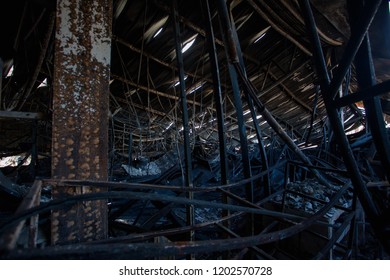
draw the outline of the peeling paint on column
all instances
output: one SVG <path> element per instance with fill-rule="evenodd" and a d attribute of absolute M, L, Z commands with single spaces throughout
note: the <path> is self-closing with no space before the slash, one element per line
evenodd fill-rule
<path fill-rule="evenodd" d="M 53 107 L 53 127 L 52 176 L 57 179 L 102 180 L 107 180 L 108 162 L 107 158 L 108 144 L 108 115 L 111 36 L 112 0 L 58 0 L 57 5 L 57 16 L 55 48 L 55 57 Z M 81 203 L 57 212 L 53 212 L 52 219 L 52 244 L 66 244 L 105 238 L 107 234 L 107 208 L 105 200 Z M 104 190 L 81 187 L 71 187 L 67 188 L 55 187 L 53 191 L 53 198 L 62 198 L 66 196 Z"/>

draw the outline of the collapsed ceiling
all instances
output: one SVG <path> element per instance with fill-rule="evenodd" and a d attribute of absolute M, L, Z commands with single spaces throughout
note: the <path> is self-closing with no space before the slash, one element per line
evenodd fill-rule
<path fill-rule="evenodd" d="M 133 132 L 134 140 L 139 143 L 135 147 L 136 152 L 152 151 L 170 143 L 182 128 L 180 115 L 178 77 L 175 55 L 174 31 L 169 7 L 164 1 L 114 1 L 111 78 L 110 87 L 110 111 L 118 134 Z M 322 138 L 326 112 L 319 91 L 312 65 L 310 43 L 305 31 L 303 18 L 296 1 L 257 2 L 253 1 L 233 1 L 229 5 L 239 38 L 248 78 L 257 89 L 259 98 L 283 127 L 300 143 L 318 143 Z M 53 50 L 52 33 L 53 7 L 45 1 L 34 1 L 30 3 L 16 1 L 5 4 L 5 9 L 14 15 L 4 23 L 3 42 L 2 46 L 3 72 L 5 77 L 13 69 L 13 74 L 3 81 L 2 109 L 22 111 L 41 102 L 47 107 L 36 110 L 50 115 L 50 97 L 47 89 L 52 81 Z M 188 102 L 189 123 L 192 135 L 204 140 L 216 140 L 216 115 L 214 106 L 212 74 L 206 40 L 204 7 L 197 1 L 189 3 L 181 3 L 179 8 L 183 49 L 186 93 Z M 325 5 L 320 1 L 313 1 L 317 25 L 329 68 L 334 68 L 350 34 L 345 1 L 330 1 Z M 220 71 L 226 118 L 225 123 L 228 136 L 233 142 L 238 139 L 235 111 L 228 74 L 223 42 L 218 25 L 218 18 L 214 12 L 213 20 Z M 374 53 L 378 68 L 378 82 L 388 79 L 388 53 L 387 45 L 374 41 Z M 361 116 L 361 109 L 352 105 L 344 110 L 346 133 L 360 127 L 355 118 Z M 248 141 L 257 142 L 248 106 L 244 101 L 243 108 Z M 266 144 L 272 140 L 273 132 L 265 121 L 259 116 L 258 120 Z M 355 91 L 357 87 L 353 74 L 349 86 L 351 91 Z M 388 108 L 388 102 L 383 97 L 383 107 Z M 373 39 L 384 40 L 382 36 L 377 35 Z M 349 89 L 342 89 L 342 95 Z"/>
<path fill-rule="evenodd" d="M 111 166 L 146 158 L 154 160 L 186 143 L 184 135 L 188 133 L 192 154 L 200 159 L 209 160 L 219 153 L 219 119 L 215 82 L 215 67 L 210 49 L 210 40 L 207 22 L 210 14 L 213 31 L 221 93 L 221 104 L 227 149 L 233 154 L 242 152 L 243 133 L 251 150 L 260 145 L 267 148 L 270 163 L 278 163 L 277 156 L 270 156 L 273 150 L 284 151 L 287 141 L 289 150 L 278 155 L 284 157 L 299 150 L 297 158 L 307 164 L 306 156 L 321 157 L 324 152 L 336 158 L 337 134 L 333 130 L 323 93 L 321 72 L 316 64 L 316 52 L 307 29 L 300 1 L 271 1 L 237 0 L 227 1 L 227 10 L 234 38 L 226 38 L 222 16 L 215 1 L 204 1 L 178 1 L 177 19 L 173 16 L 170 1 L 150 0 L 145 1 L 127 0 L 113 0 L 110 79 L 109 84 L 109 151 Z M 2 113 L 0 117 L 1 133 L 0 152 L 3 157 L 24 152 L 29 149 L 32 126 L 36 126 L 38 136 L 36 144 L 41 155 L 51 158 L 51 132 L 55 47 L 55 6 L 51 0 L 20 1 L 2 3 L 2 10 L 11 16 L 2 18 L 0 51 L 2 75 L 0 106 Z M 312 0 L 311 4 L 326 65 L 330 78 L 336 76 L 354 32 L 350 22 L 355 22 L 349 10 L 347 1 L 324 1 Z M 373 60 L 376 73 L 375 82 L 379 84 L 389 81 L 390 50 L 388 2 L 384 0 L 372 23 L 370 33 Z M 368 131 L 365 106 L 361 100 L 349 103 L 338 112 L 344 131 L 350 141 L 362 138 Z M 355 65 L 350 65 L 337 91 L 339 98 L 364 89 L 359 83 L 359 71 Z M 386 128 L 389 122 L 390 100 L 388 93 L 380 95 L 380 101 Z M 237 58 L 243 72 L 237 88 L 232 77 L 232 61 Z M 374 178 L 385 182 L 388 175 L 385 165 L 374 172 Z M 183 64 L 178 63 L 177 44 L 180 45 Z M 230 53 L 232 41 L 236 45 L 236 58 Z M 183 93 L 188 103 L 182 106 Z M 340 159 L 328 160 L 335 165 Z M 184 110 L 188 116 L 188 121 L 183 118 Z M 179 37 L 176 29 L 175 24 L 179 26 Z M 270 113 L 264 115 L 263 108 Z M 15 116 L 9 112 L 19 112 Z"/>

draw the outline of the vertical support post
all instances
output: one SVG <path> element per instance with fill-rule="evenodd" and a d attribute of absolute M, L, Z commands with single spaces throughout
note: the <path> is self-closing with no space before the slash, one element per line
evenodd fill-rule
<path fill-rule="evenodd" d="M 128 153 L 128 157 L 129 155 L 128 162 L 129 167 L 132 166 L 132 151 L 133 139 L 133 135 L 131 131 L 130 130 L 129 137 L 129 141 L 128 146 L 129 144 Z"/>
<path fill-rule="evenodd" d="M 267 171 L 267 174 L 263 177 L 264 189 L 264 195 L 266 196 L 270 195 L 269 177 L 268 168 L 268 162 L 266 153 L 264 145 L 261 134 L 261 130 L 257 120 L 257 117 L 253 101 L 250 97 L 248 91 L 245 91 L 245 95 L 251 114 L 251 115 L 255 129 L 256 136 L 258 140 L 259 144 L 259 148 L 262 161 L 262 171 Z M 231 20 L 232 32 L 240 67 L 242 72 L 247 80 L 247 76 L 242 52 L 235 24 L 231 15 Z"/>
<path fill-rule="evenodd" d="M 240 90 L 238 80 L 237 73 L 233 65 L 233 63 L 237 62 L 237 54 L 235 46 L 227 8 L 225 0 L 218 0 L 217 3 L 218 11 L 223 31 L 223 39 L 227 54 L 228 62 L 228 68 L 231 80 L 233 92 L 234 102 L 235 107 L 237 116 L 238 130 L 240 139 L 243 167 L 244 175 L 245 178 L 251 178 L 251 169 L 249 157 L 249 153 L 247 140 L 246 129 L 243 114 L 242 103 L 240 94 Z M 246 199 L 251 202 L 253 202 L 253 186 L 252 182 L 246 185 Z"/>
<path fill-rule="evenodd" d="M 185 87 L 184 68 L 182 50 L 182 46 L 178 16 L 177 0 L 172 0 L 172 10 L 174 27 L 175 37 L 175 41 L 176 55 L 178 67 L 179 74 L 180 88 L 180 97 L 182 108 L 182 120 L 183 124 L 184 144 L 185 168 L 185 178 L 184 182 L 186 187 L 190 189 L 194 188 L 193 187 L 192 172 L 192 162 L 190 142 L 189 133 L 189 122 L 186 91 Z M 187 225 L 191 226 L 195 224 L 194 215 L 194 205 L 187 205 Z M 193 242 L 195 233 L 194 231 L 190 231 L 190 236 L 189 240 Z M 191 199 L 193 198 L 193 193 L 188 191 L 188 198 Z"/>
<path fill-rule="evenodd" d="M 31 217 L 30 219 L 29 230 L 29 234 L 28 247 L 31 248 L 36 248 L 37 244 L 38 234 L 39 220 L 39 216 L 38 214 L 36 215 Z M 40 205 L 41 196 L 41 192 L 40 190 L 37 196 L 34 201 L 32 206 L 35 207 Z"/>
<path fill-rule="evenodd" d="M 111 40 L 112 0 L 58 0 L 57 5 L 53 91 L 52 172 L 52 178 L 59 179 L 97 180 L 104 181 L 108 179 L 108 113 Z M 53 244 L 67 244 L 107 238 L 107 201 L 96 201 L 80 202 L 72 206 L 53 212 L 51 230 Z M 52 191 L 53 199 L 85 193 L 106 191 L 102 188 L 80 187 L 54 187 Z"/>
<path fill-rule="evenodd" d="M 353 197 L 351 209 L 354 213 L 354 216 L 351 221 L 350 228 L 348 236 L 347 246 L 348 250 L 347 259 L 351 259 L 353 248 L 354 242 L 358 242 L 357 237 L 357 231 L 358 233 L 357 224 L 357 195 L 355 191 L 353 194 Z"/>
<path fill-rule="evenodd" d="M 30 171 L 30 175 L 33 180 L 35 180 L 36 172 L 36 168 L 38 156 L 37 147 L 37 138 L 38 122 L 37 120 L 33 120 L 32 123 L 32 135 L 31 139 L 32 143 L 31 152 L 31 158 Z"/>
<path fill-rule="evenodd" d="M 200 0 L 204 2 L 206 18 L 206 35 L 213 78 L 214 95 L 217 118 L 218 131 L 219 143 L 220 159 L 221 173 L 221 184 L 224 185 L 228 184 L 228 162 L 227 158 L 226 137 L 226 129 L 224 123 L 224 118 L 223 103 L 220 77 L 218 59 L 217 51 L 216 47 L 211 15 L 209 3 L 209 0 Z M 223 203 L 229 203 L 229 197 L 224 193 L 222 193 L 222 199 Z M 227 210 L 222 210 L 222 216 L 225 217 L 231 213 Z M 223 223 L 228 228 L 231 226 L 229 220 Z"/>
<path fill-rule="evenodd" d="M 228 182 L 228 166 L 227 159 L 226 136 L 225 138 L 226 129 L 224 123 L 224 116 L 222 95 L 217 52 L 215 41 L 214 33 L 212 25 L 212 21 L 209 4 L 209 0 L 202 0 L 205 2 L 207 19 L 206 20 L 206 33 L 208 44 L 213 79 L 214 93 L 215 104 L 217 116 L 217 120 L 219 141 L 220 158 L 221 172 L 221 181 L 222 185 L 226 185 Z"/>
<path fill-rule="evenodd" d="M 265 174 L 263 178 L 264 190 L 264 196 L 268 196 L 271 194 L 270 181 L 270 177 L 268 161 L 264 143 L 261 133 L 261 129 L 258 122 L 256 113 L 252 99 L 250 98 L 248 93 L 246 93 L 247 98 L 249 106 L 251 111 L 251 115 L 255 129 L 256 136 L 258 140 L 259 144 L 259 150 L 262 162 L 262 172 L 266 172 L 266 176 Z"/>

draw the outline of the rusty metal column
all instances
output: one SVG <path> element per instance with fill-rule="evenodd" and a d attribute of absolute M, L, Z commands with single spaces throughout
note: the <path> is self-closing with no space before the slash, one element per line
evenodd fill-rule
<path fill-rule="evenodd" d="M 55 51 L 53 109 L 52 154 L 52 177 L 56 179 L 107 180 L 108 176 L 108 114 L 111 38 L 112 0 L 57 0 Z M 106 201 L 95 201 L 93 202 L 81 202 L 73 206 L 53 212 L 51 230 L 53 244 L 66 244 L 107 238 L 107 206 Z M 54 187 L 52 191 L 54 199 L 85 193 L 105 191 L 101 188 L 77 187 Z"/>

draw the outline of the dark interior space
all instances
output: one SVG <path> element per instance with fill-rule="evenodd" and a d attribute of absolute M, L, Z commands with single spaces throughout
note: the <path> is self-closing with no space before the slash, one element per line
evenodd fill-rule
<path fill-rule="evenodd" d="M 199 259 L 203 260 L 240 259 L 284 260 L 329 259 L 390 259 L 390 4 L 388 0 L 192 0 L 16 0 L 0 2 L 0 259 Z"/>

